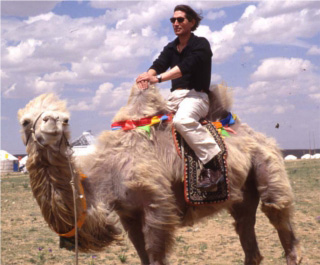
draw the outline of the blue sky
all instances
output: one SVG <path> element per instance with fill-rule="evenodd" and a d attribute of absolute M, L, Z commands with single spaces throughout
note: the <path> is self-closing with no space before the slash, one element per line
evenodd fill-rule
<path fill-rule="evenodd" d="M 36 1 L 32 2 L 2 1 L 1 12 L 1 148 L 13 154 L 24 153 L 25 149 L 20 139 L 19 126 L 16 116 L 18 109 L 24 107 L 29 100 L 43 93 L 53 92 L 68 100 L 68 105 L 71 112 L 71 125 L 72 137 L 76 139 L 84 130 L 91 130 L 95 136 L 102 131 L 110 128 L 112 117 L 119 108 L 126 103 L 130 89 L 137 75 L 145 71 L 167 43 L 175 38 L 169 19 L 172 15 L 174 6 L 181 3 L 176 1 Z M 233 111 L 245 122 L 256 130 L 275 138 L 282 148 L 288 149 L 320 147 L 320 28 L 318 24 L 320 20 L 320 3 L 316 1 L 235 1 L 187 1 L 196 11 L 201 11 L 204 19 L 195 34 L 209 39 L 213 53 L 212 83 L 226 82 L 233 89 L 234 97 Z M 160 87 L 163 95 L 167 96 L 171 82 L 164 82 Z M 279 122 L 280 128 L 274 128 Z"/>

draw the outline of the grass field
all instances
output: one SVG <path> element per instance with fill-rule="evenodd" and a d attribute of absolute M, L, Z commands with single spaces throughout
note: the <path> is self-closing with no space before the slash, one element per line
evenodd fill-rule
<path fill-rule="evenodd" d="M 24 264 L 74 264 L 74 253 L 63 249 L 59 249 L 59 237 L 49 229 L 42 217 L 39 209 L 30 189 L 28 175 L 15 173 L 1 176 L 1 265 Z M 172 253 L 169 258 L 170 264 L 225 265 L 238 265 L 243 264 L 244 255 L 241 248 L 240 243 L 232 225 L 233 220 L 226 211 L 209 218 L 196 226 L 179 229 L 176 234 L 176 243 Z M 300 160 L 302 161 L 287 162 L 286 166 L 296 198 L 294 222 L 296 233 L 301 242 L 303 253 L 303 264 L 314 265 L 320 263 L 320 160 Z M 275 230 L 269 223 L 267 219 L 259 209 L 257 216 L 256 232 L 261 252 L 264 257 L 263 265 L 280 265 L 285 264 L 283 252 Z M 79 264 L 95 265 L 100 264 L 116 265 L 121 264 L 140 264 L 139 259 L 130 241 L 126 237 L 121 245 L 112 245 L 104 253 L 80 254 L 79 259 Z"/>

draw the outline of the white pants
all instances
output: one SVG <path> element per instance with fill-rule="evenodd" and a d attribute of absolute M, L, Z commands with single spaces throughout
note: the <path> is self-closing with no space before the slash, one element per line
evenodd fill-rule
<path fill-rule="evenodd" d="M 198 157 L 204 164 L 208 162 L 221 151 L 214 139 L 210 134 L 199 122 L 200 119 L 207 116 L 209 109 L 209 102 L 208 95 L 203 92 L 198 92 L 193 89 L 191 90 L 183 89 L 181 90 L 176 90 L 171 93 L 168 98 L 168 107 L 171 111 L 176 113 L 173 119 L 173 122 L 177 130 L 182 136 L 183 138 L 193 150 Z"/>

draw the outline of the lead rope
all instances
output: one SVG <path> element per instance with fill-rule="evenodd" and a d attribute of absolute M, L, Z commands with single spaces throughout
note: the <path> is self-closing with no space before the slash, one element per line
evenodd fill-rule
<path fill-rule="evenodd" d="M 77 216 L 77 212 L 76 201 L 77 197 L 75 185 L 75 173 L 71 163 L 71 157 L 73 153 L 73 151 L 70 146 L 67 140 L 66 139 L 66 143 L 68 147 L 66 153 L 68 160 L 69 167 L 71 174 L 72 178 L 71 179 L 70 184 L 72 188 L 73 195 L 74 209 L 75 227 L 75 264 L 78 265 L 78 252 L 79 254 L 78 245 L 78 231 Z"/>

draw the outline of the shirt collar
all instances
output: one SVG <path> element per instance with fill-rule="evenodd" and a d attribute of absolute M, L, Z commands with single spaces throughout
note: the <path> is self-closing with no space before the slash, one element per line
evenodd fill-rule
<path fill-rule="evenodd" d="M 176 47 L 179 43 L 179 39 L 178 37 L 168 45 L 171 47 L 176 48 Z M 194 33 L 191 33 L 191 35 L 188 41 L 187 46 L 191 46 L 189 45 L 192 44 L 195 38 L 195 37 Z"/>

